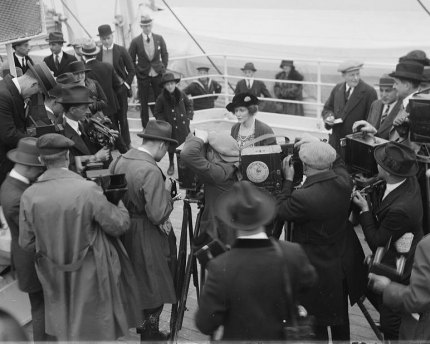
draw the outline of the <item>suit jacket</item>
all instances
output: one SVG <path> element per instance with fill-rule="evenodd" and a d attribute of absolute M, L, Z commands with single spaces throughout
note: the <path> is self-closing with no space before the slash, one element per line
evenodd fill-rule
<path fill-rule="evenodd" d="M 252 85 L 250 89 L 247 87 L 245 79 L 241 79 L 237 84 L 234 92 L 236 96 L 236 94 L 243 93 L 247 92 L 252 94 L 257 97 L 259 97 L 263 96 L 266 98 L 270 98 L 272 97 L 266 86 L 264 82 L 258 80 L 254 80 Z"/>
<path fill-rule="evenodd" d="M 430 339 L 430 272 L 429 268 L 430 264 L 430 236 L 426 235 L 418 244 L 416 248 L 415 256 L 409 285 L 407 286 L 393 282 L 389 284 L 383 293 L 383 299 L 384 303 L 394 310 L 399 312 L 416 313 L 420 313 L 420 318 L 416 328 L 404 334 L 416 343 L 428 342 Z"/>
<path fill-rule="evenodd" d="M 336 118 L 341 118 L 344 123 L 333 126 L 332 133 L 329 138 L 329 142 L 340 154 L 340 139 L 352 133 L 352 127 L 354 123 L 359 120 L 366 120 L 371 105 L 377 98 L 377 94 L 374 88 L 360 80 L 358 84 L 350 96 L 348 102 L 345 103 L 345 93 L 346 83 L 344 82 L 337 84 L 333 89 L 323 108 L 322 115 L 325 120 L 331 114 Z"/>
<path fill-rule="evenodd" d="M 5 180 L 1 187 L 0 194 L 0 200 L 5 218 L 11 233 L 11 255 L 12 265 L 15 269 L 19 287 L 23 291 L 29 293 L 37 292 L 42 290 L 35 268 L 35 256 L 33 252 L 28 252 L 22 249 L 18 244 L 19 234 L 19 218 L 20 200 L 23 193 L 30 185 L 12 177 L 8 176 Z"/>
<path fill-rule="evenodd" d="M 347 316 L 347 306 L 344 297 L 344 284 L 345 280 L 352 305 L 363 295 L 367 283 L 366 278 L 367 272 L 363 264 L 364 254 L 352 225 L 348 220 L 350 212 L 350 197 L 352 190 L 352 181 L 342 161 L 339 157 L 333 165 L 333 169 L 309 176 L 301 188 L 293 190 L 291 181 L 284 181 L 283 192 L 278 197 L 278 215 L 281 219 L 294 222 L 293 241 L 302 246 L 319 275 L 319 279 L 315 289 L 306 294 L 303 304 L 311 314 L 315 315 L 318 325 L 338 325 L 343 324 Z"/>
<path fill-rule="evenodd" d="M 224 325 L 223 340 L 258 341 L 283 340 L 283 307 L 286 303 L 282 269 L 287 269 L 292 288 L 292 297 L 294 301 L 298 301 L 298 295 L 313 285 L 316 278 L 315 271 L 302 249 L 299 245 L 287 242 L 279 242 L 285 258 L 280 257 L 271 241 L 267 239 L 238 239 L 231 250 L 217 257 L 209 262 L 207 278 L 200 299 L 199 308 L 195 317 L 197 328 L 205 334 L 212 334 L 219 326 Z"/>
<path fill-rule="evenodd" d="M 25 56 L 26 64 L 26 65 L 24 68 L 21 63 L 21 57 L 19 60 L 15 53 L 13 54 L 14 58 L 15 66 L 21 68 L 21 69 L 24 75 L 27 70 L 28 70 L 28 64 L 29 62 L 33 64 L 33 60 L 28 56 Z"/>
<path fill-rule="evenodd" d="M 113 65 L 115 71 L 118 76 L 125 82 L 130 86 L 131 86 L 133 79 L 136 74 L 134 65 L 130 55 L 126 49 L 120 45 L 114 44 L 112 49 Z M 97 60 L 103 62 L 103 54 L 104 50 L 102 48 L 97 56 Z"/>
<path fill-rule="evenodd" d="M 68 65 L 72 62 L 77 61 L 76 57 L 67 53 L 63 51 L 63 56 L 62 58 L 58 70 L 54 62 L 54 58 L 53 54 L 50 55 L 44 58 L 44 61 L 52 72 L 54 73 L 54 77 L 56 77 L 66 72 L 68 72 Z"/>
<path fill-rule="evenodd" d="M 374 211 L 375 217 L 370 211 L 360 214 L 360 222 L 367 242 L 372 251 L 375 252 L 377 248 L 386 246 L 391 237 L 391 243 L 388 252 L 383 258 L 383 262 L 391 266 L 396 266 L 396 262 L 397 252 L 395 246 L 395 242 L 406 233 L 412 233 L 414 236 L 410 250 L 406 257 L 406 263 L 402 283 L 408 283 L 412 267 L 413 258 L 416 245 L 422 237 L 422 222 L 423 212 L 420 188 L 415 177 L 410 177 L 398 187 L 388 194 Z"/>
<path fill-rule="evenodd" d="M 0 81 L 0 184 L 5 179 L 6 175 L 13 167 L 13 163 L 7 159 L 6 155 L 8 151 L 16 147 L 20 139 L 27 136 L 26 131 L 27 126 L 26 122 L 24 106 L 24 101 L 15 85 L 12 81 L 12 77 L 9 75 Z"/>
<path fill-rule="evenodd" d="M 143 38 L 142 34 L 134 38 L 131 43 L 129 49 L 129 53 L 133 62 L 136 67 L 136 74 L 138 79 L 142 80 L 148 77 L 151 67 L 159 74 L 163 74 L 167 68 L 168 62 L 168 53 L 166 45 L 164 40 L 162 36 L 153 33 L 152 38 L 155 46 L 154 55 L 152 59 L 150 60 L 144 49 Z"/>
<path fill-rule="evenodd" d="M 116 94 L 120 88 L 121 84 L 116 74 L 113 66 L 107 63 L 101 62 L 95 59 L 86 63 L 86 65 L 90 70 L 86 76 L 90 78 L 98 81 L 102 88 L 107 98 L 108 102 L 108 106 L 102 110 L 106 116 L 111 117 L 118 112 L 119 108 L 118 100 Z"/>
<path fill-rule="evenodd" d="M 380 122 L 384 105 L 381 100 L 375 100 L 371 105 L 367 120 L 367 121 L 378 130 L 375 136 L 388 140 L 390 131 L 392 127 L 393 122 L 400 110 L 402 101 L 399 100 L 390 105 L 392 106 L 389 113 L 382 124 L 382 126 Z"/>

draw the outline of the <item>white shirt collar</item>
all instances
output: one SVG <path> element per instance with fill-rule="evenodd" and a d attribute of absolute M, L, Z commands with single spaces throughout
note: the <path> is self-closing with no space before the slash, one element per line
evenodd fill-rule
<path fill-rule="evenodd" d="M 82 135 L 81 134 L 79 127 L 79 122 L 71 119 L 66 116 L 64 116 L 66 122 L 78 135 Z"/>
<path fill-rule="evenodd" d="M 103 44 L 103 50 L 106 51 L 109 49 L 110 50 L 112 50 L 114 45 L 114 43 L 113 43 L 108 47 L 106 48 Z"/>
<path fill-rule="evenodd" d="M 152 38 L 152 32 L 147 35 L 142 32 L 143 39 L 144 39 L 145 41 L 148 36 L 151 40 Z"/>
<path fill-rule="evenodd" d="M 96 60 L 96 57 L 92 57 L 92 58 L 87 59 L 83 62 L 87 63 L 93 60 Z"/>
<path fill-rule="evenodd" d="M 268 239 L 268 237 L 266 233 L 265 232 L 262 232 L 254 234 L 250 235 L 247 235 L 239 236 L 238 239 Z"/>
<path fill-rule="evenodd" d="M 408 107 L 409 101 L 413 96 L 414 96 L 416 92 L 414 92 L 412 93 L 403 99 L 402 104 L 403 102 L 403 106 L 406 110 L 407 105 Z"/>
<path fill-rule="evenodd" d="M 21 88 L 20 86 L 17 78 L 13 78 L 12 81 L 15 85 L 18 90 L 18 92 L 21 96 L 22 94 Z"/>
<path fill-rule="evenodd" d="M 390 193 L 397 188 L 407 180 L 405 179 L 400 182 L 392 184 L 386 184 L 386 189 L 384 195 L 382 199 L 385 199 L 389 193 Z"/>
<path fill-rule="evenodd" d="M 148 154 L 152 157 L 153 157 L 152 153 L 148 151 L 148 150 L 141 146 L 137 148 L 138 150 L 144 152 Z"/>
<path fill-rule="evenodd" d="M 14 169 L 12 169 L 9 174 L 9 176 L 22 182 L 28 185 L 30 184 L 30 183 L 29 179 L 25 177 L 19 173 Z"/>

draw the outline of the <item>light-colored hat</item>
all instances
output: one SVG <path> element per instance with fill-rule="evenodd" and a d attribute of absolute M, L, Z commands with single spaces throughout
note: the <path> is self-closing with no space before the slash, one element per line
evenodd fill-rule
<path fill-rule="evenodd" d="M 214 132 L 216 131 L 212 131 L 208 133 L 208 142 L 211 147 L 217 152 L 218 152 L 222 160 L 226 162 L 230 162 L 234 163 L 239 161 L 239 147 L 238 143 L 231 135 L 224 133 Z"/>
<path fill-rule="evenodd" d="M 319 141 L 315 141 L 313 142 L 305 143 L 300 146 L 299 155 L 301 161 L 312 168 L 316 169 L 321 170 L 329 168 L 336 158 L 336 152 L 334 148 L 327 143 Z"/>
<path fill-rule="evenodd" d="M 359 69 L 360 69 L 363 67 L 363 63 L 359 61 L 353 60 L 347 60 L 349 61 L 345 61 L 339 65 L 338 69 L 338 72 L 344 73 Z"/>

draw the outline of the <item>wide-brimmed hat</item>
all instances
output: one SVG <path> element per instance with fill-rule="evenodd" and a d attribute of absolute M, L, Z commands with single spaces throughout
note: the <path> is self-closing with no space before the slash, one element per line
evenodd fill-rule
<path fill-rule="evenodd" d="M 74 86 L 80 84 L 80 81 L 77 81 L 74 75 L 74 74 L 68 72 L 60 75 L 56 78 L 57 85 L 49 91 L 48 92 L 49 96 L 53 97 L 58 98 L 62 96 L 62 90 L 65 88 Z"/>
<path fill-rule="evenodd" d="M 388 75 L 391 77 L 398 78 L 416 81 L 422 81 L 423 79 L 423 72 L 424 68 L 423 64 L 417 62 L 411 61 L 403 61 L 405 62 L 401 62 L 396 65 L 396 70 Z"/>
<path fill-rule="evenodd" d="M 84 86 L 80 85 L 74 85 L 74 86 L 62 88 L 61 93 L 61 97 L 57 99 L 57 102 L 61 104 L 73 104 L 77 105 L 84 104 L 89 104 L 93 103 L 90 98 L 90 93 L 88 88 Z"/>
<path fill-rule="evenodd" d="M 299 155 L 301 161 L 310 167 L 319 170 L 330 168 L 332 164 L 336 158 L 336 150 L 329 144 L 324 142 L 318 141 L 313 141 L 305 143 L 300 146 Z"/>
<path fill-rule="evenodd" d="M 280 68 L 283 68 L 285 66 L 289 66 L 293 67 L 294 65 L 294 61 L 290 60 L 282 60 L 280 66 Z"/>
<path fill-rule="evenodd" d="M 47 41 L 50 43 L 65 43 L 64 37 L 62 32 L 51 32 L 46 40 Z"/>
<path fill-rule="evenodd" d="M 33 76 L 37 79 L 39 85 L 45 95 L 47 95 L 49 90 L 56 86 L 56 82 L 50 70 L 47 65 L 43 62 L 36 64 L 33 65 L 29 60 L 28 63 L 29 70 Z"/>
<path fill-rule="evenodd" d="M 25 39 L 19 40 L 14 42 L 10 45 L 12 45 L 12 48 L 14 48 L 19 45 L 23 44 L 31 40 L 27 38 Z"/>
<path fill-rule="evenodd" d="M 338 67 L 337 71 L 343 73 L 349 72 L 355 70 L 360 69 L 362 68 L 364 64 L 360 61 L 354 60 L 349 60 L 342 62 Z"/>
<path fill-rule="evenodd" d="M 142 15 L 144 16 L 141 16 L 140 24 L 141 26 L 143 25 L 147 25 L 152 23 L 153 21 L 153 20 L 150 16 L 146 15 Z"/>
<path fill-rule="evenodd" d="M 265 190 L 258 188 L 248 181 L 242 181 L 234 184 L 232 188 L 219 196 L 216 202 L 216 216 L 228 226 L 240 230 L 253 230 L 271 221 L 274 217 L 276 213 L 276 203 L 273 197 Z"/>
<path fill-rule="evenodd" d="M 410 148 L 402 144 L 395 142 L 389 142 L 382 145 L 376 147 L 374 151 L 374 156 L 377 163 L 379 165 L 385 170 L 389 173 L 395 176 L 400 177 L 408 177 L 416 175 L 418 168 L 415 152 Z"/>
<path fill-rule="evenodd" d="M 8 159 L 15 163 L 17 163 L 28 166 L 43 166 L 39 159 L 39 152 L 36 146 L 37 138 L 31 137 L 27 137 L 20 139 L 18 143 L 17 148 L 10 150 L 7 154 Z"/>
<path fill-rule="evenodd" d="M 375 84 L 375 86 L 384 87 L 393 87 L 395 80 L 388 75 L 389 74 L 385 74 L 381 76 L 379 80 L 379 83 Z"/>
<path fill-rule="evenodd" d="M 86 68 L 84 61 L 74 61 L 70 63 L 67 68 L 69 73 L 74 73 L 72 74 L 78 73 L 90 71 L 92 69 Z"/>
<path fill-rule="evenodd" d="M 196 68 L 197 70 L 198 71 L 203 70 L 207 72 L 208 72 L 210 68 L 205 66 L 200 66 Z"/>
<path fill-rule="evenodd" d="M 100 51 L 100 49 L 93 40 L 88 40 L 78 49 L 79 53 L 85 56 L 93 56 L 97 55 Z"/>
<path fill-rule="evenodd" d="M 407 54 L 406 55 L 399 58 L 399 62 L 411 61 L 420 63 L 424 65 L 425 66 L 430 66 L 430 59 L 428 58 L 427 57 L 425 52 L 421 50 L 415 50 L 411 51 Z"/>
<path fill-rule="evenodd" d="M 208 132 L 208 142 L 212 149 L 216 151 L 220 156 L 223 161 L 228 162 L 234 163 L 239 161 L 239 144 L 230 134 L 212 131 Z"/>
<path fill-rule="evenodd" d="M 242 71 L 249 70 L 254 71 L 252 72 L 256 72 L 257 71 L 253 63 L 251 62 L 249 62 L 245 64 L 243 68 L 241 68 Z"/>
<path fill-rule="evenodd" d="M 49 155 L 60 153 L 67 150 L 75 145 L 74 141 L 73 141 L 66 137 L 60 134 L 53 133 L 49 133 L 41 136 L 37 140 L 36 144 L 39 154 L 44 156 Z"/>
<path fill-rule="evenodd" d="M 171 125 L 167 122 L 159 120 L 150 120 L 147 124 L 146 128 L 141 132 L 137 133 L 137 137 L 138 136 L 145 139 L 154 140 L 160 140 L 169 142 L 173 143 L 177 145 L 179 142 L 171 138 L 172 134 L 172 129 Z"/>
<path fill-rule="evenodd" d="M 229 103 L 226 107 L 226 109 L 230 112 L 234 113 L 234 109 L 242 106 L 247 107 L 253 105 L 258 105 L 259 101 L 257 97 L 250 93 L 244 92 L 246 93 L 240 93 L 234 96 L 231 103 Z"/>
<path fill-rule="evenodd" d="M 106 24 L 102 25 L 101 24 L 98 28 L 98 36 L 103 37 L 103 36 L 107 36 L 113 33 L 113 31 L 111 29 L 110 25 Z"/>
<path fill-rule="evenodd" d="M 174 74 L 169 72 L 164 74 L 163 73 L 160 83 L 160 87 L 163 87 L 165 83 L 173 81 L 173 82 L 178 83 L 180 82 L 180 78 L 175 78 Z"/>

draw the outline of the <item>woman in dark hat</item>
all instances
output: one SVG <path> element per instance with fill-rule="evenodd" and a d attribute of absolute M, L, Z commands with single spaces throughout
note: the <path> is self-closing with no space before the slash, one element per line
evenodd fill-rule
<path fill-rule="evenodd" d="M 302 89 L 303 91 L 303 84 L 287 83 L 282 83 L 276 82 L 274 88 L 274 92 L 276 97 L 280 99 L 293 100 L 299 101 L 303 100 Z M 276 74 L 276 79 L 282 80 L 286 80 L 303 81 L 303 77 L 295 68 L 293 60 L 282 60 L 280 67 L 282 70 L 280 73 Z M 304 116 L 303 105 L 295 103 L 281 103 L 282 107 L 282 113 L 292 115 Z"/>
<path fill-rule="evenodd" d="M 165 73 L 162 77 L 160 84 L 163 89 L 156 101 L 154 112 L 154 117 L 158 120 L 162 120 L 171 124 L 172 128 L 172 139 L 177 140 L 179 146 L 183 143 L 190 132 L 189 124 L 193 117 L 193 109 L 191 101 L 188 98 L 176 85 L 181 80 L 173 75 L 173 73 Z M 167 175 L 173 175 L 174 171 L 174 153 L 177 146 L 171 143 L 168 150 L 169 156 L 169 167 L 167 171 Z"/>
<path fill-rule="evenodd" d="M 235 138 L 238 142 L 240 147 L 241 147 L 259 137 L 266 134 L 274 134 L 273 130 L 269 126 L 255 118 L 258 111 L 258 104 L 259 102 L 257 97 L 249 93 L 239 93 L 233 97 L 233 101 L 226 106 L 227 110 L 234 114 L 238 118 L 238 123 L 233 126 L 231 130 L 231 136 Z M 276 138 L 271 138 L 255 143 L 255 146 L 276 144 Z"/>

